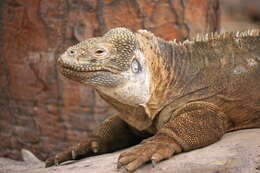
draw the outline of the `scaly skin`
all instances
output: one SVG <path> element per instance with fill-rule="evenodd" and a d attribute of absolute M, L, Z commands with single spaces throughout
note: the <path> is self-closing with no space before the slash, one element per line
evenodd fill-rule
<path fill-rule="evenodd" d="M 111 30 L 102 37 L 89 39 L 70 48 L 58 59 L 59 70 L 64 76 L 70 79 L 95 88 L 102 98 L 118 110 L 119 114 L 109 118 L 102 123 L 94 134 L 77 145 L 47 160 L 46 167 L 61 163 L 65 161 L 113 151 L 137 144 L 137 145 L 121 154 L 118 160 L 118 167 L 131 172 L 150 161 L 154 164 L 170 157 L 174 154 L 206 146 L 219 140 L 226 132 L 239 129 L 260 127 L 260 33 L 255 30 L 235 33 L 213 34 L 200 36 L 195 39 L 179 43 L 172 41 L 168 42 L 158 38 L 148 31 L 140 30 L 136 34 L 124 28 L 117 28 Z"/>

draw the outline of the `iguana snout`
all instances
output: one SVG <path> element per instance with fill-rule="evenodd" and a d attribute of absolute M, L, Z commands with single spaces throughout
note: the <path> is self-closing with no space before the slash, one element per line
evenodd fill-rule
<path fill-rule="evenodd" d="M 88 47 L 88 43 L 94 40 L 87 40 L 84 45 L 83 43 L 78 45 L 68 48 L 66 52 L 62 55 L 60 57 L 58 60 L 59 71 L 66 77 L 73 80 L 84 83 L 97 83 L 104 84 L 108 85 L 110 80 L 112 80 L 114 75 L 118 74 L 118 70 L 112 67 L 111 63 L 109 63 L 110 58 L 113 51 L 114 51 L 110 43 L 103 43 L 101 42 L 92 47 Z"/>

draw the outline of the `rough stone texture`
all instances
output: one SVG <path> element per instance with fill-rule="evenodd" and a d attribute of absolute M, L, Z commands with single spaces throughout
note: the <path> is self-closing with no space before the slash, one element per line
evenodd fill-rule
<path fill-rule="evenodd" d="M 20 149 L 25 148 L 36 154 L 39 158 L 44 159 L 85 137 L 87 133 L 94 129 L 97 123 L 114 112 L 105 102 L 100 99 L 92 89 L 67 80 L 62 80 L 56 69 L 56 59 L 67 47 L 87 38 L 99 35 L 114 27 L 123 26 L 135 30 L 141 28 L 146 28 L 158 35 L 167 39 L 182 39 L 193 36 L 197 33 L 213 31 L 218 28 L 218 0 L 129 0 L 5 0 L 1 0 L 0 55 L 0 156 L 8 157 L 21 160 Z"/>
<path fill-rule="evenodd" d="M 170 159 L 157 164 L 155 168 L 152 168 L 151 163 L 137 170 L 136 173 L 148 173 L 152 172 L 157 173 L 202 173 L 255 173 L 260 173 L 260 129 L 247 129 L 226 134 L 220 141 L 207 147 L 176 155 Z M 88 172 L 95 173 L 116 173 L 116 162 L 120 152 L 108 154 L 83 159 L 74 163 L 56 167 L 44 168 L 40 168 L 41 164 L 32 165 L 28 163 L 14 161 L 0 158 L 0 167 L 2 167 L 2 172 L 0 169 L 0 173 L 72 173 L 70 172 L 84 173 Z"/>

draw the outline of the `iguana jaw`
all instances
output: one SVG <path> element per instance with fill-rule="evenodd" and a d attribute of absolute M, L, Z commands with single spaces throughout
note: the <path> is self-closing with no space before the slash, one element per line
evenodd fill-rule
<path fill-rule="evenodd" d="M 90 63 L 75 62 L 72 60 L 67 60 L 65 56 L 66 55 L 64 55 L 59 58 L 57 62 L 58 62 L 59 72 L 64 76 L 69 79 L 85 84 L 90 85 L 95 87 L 98 85 L 100 85 L 108 87 L 114 87 L 120 83 L 121 79 L 120 74 L 114 69 L 108 67 L 104 67 L 100 65 L 94 65 Z"/>
<path fill-rule="evenodd" d="M 117 87 L 111 88 L 100 86 L 96 87 L 98 91 L 111 97 L 114 98 L 122 103 L 134 106 L 140 105 L 143 106 L 148 102 L 151 96 L 151 89 L 150 91 L 151 81 L 150 70 L 148 66 L 148 63 L 142 52 L 138 49 L 134 50 L 134 55 L 132 59 L 131 67 L 126 71 L 120 73 L 122 81 L 125 81 L 120 83 Z"/>

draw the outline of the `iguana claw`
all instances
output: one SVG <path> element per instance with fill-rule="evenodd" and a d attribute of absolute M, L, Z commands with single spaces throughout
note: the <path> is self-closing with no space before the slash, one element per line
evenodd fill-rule
<path fill-rule="evenodd" d="M 152 159 L 151 161 L 153 169 L 156 165 L 158 163 L 156 161 Z"/>
<path fill-rule="evenodd" d="M 72 157 L 72 159 L 75 160 L 76 158 L 76 154 L 75 150 L 73 150 L 71 151 Z"/>
<path fill-rule="evenodd" d="M 59 162 L 57 157 L 55 157 L 54 161 L 54 165 L 57 166 L 59 165 Z"/>

